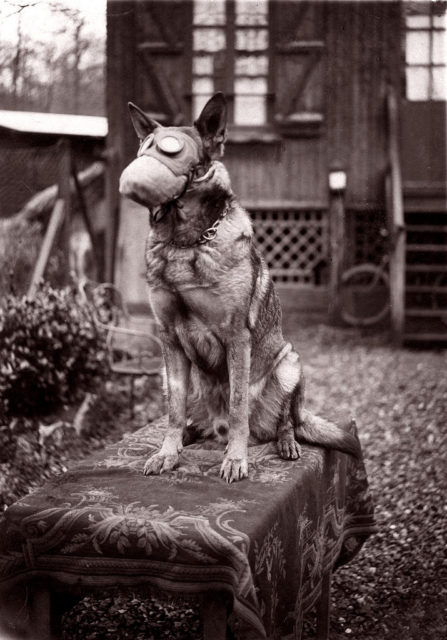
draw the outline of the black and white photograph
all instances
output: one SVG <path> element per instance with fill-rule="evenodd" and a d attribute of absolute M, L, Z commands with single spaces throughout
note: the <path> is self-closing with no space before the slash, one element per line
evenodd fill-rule
<path fill-rule="evenodd" d="M 0 0 L 0 640 L 445 640 L 447 628 L 447 0 Z"/>

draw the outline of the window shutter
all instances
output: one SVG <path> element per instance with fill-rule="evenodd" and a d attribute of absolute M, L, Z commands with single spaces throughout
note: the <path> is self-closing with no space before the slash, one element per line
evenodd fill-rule
<path fill-rule="evenodd" d="M 137 102 L 156 119 L 165 124 L 179 125 L 187 121 L 187 107 L 184 96 L 189 92 L 190 64 L 189 56 L 192 18 L 192 2 L 176 1 L 151 0 L 146 2 L 135 2 L 136 17 L 137 61 Z"/>
<path fill-rule="evenodd" d="M 324 102 L 324 67 L 325 55 L 323 3 L 272 0 L 270 16 L 272 63 L 271 79 L 275 97 L 274 106 L 274 121 L 284 135 L 295 136 L 312 136 L 320 134 L 323 122 Z"/>

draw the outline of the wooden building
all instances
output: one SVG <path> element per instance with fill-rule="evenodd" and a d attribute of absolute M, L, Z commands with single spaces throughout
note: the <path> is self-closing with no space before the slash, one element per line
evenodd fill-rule
<path fill-rule="evenodd" d="M 397 340 L 422 328 L 410 323 L 424 317 L 424 332 L 439 336 L 443 332 L 446 301 L 445 106 L 445 2 L 362 1 L 206 0 L 127 0 L 108 2 L 107 101 L 109 124 L 109 196 L 114 215 L 109 240 L 109 252 L 118 244 L 116 277 L 134 303 L 145 299 L 142 273 L 146 211 L 117 199 L 117 178 L 124 165 L 134 157 L 137 145 L 127 111 L 127 101 L 132 100 L 164 124 L 191 123 L 209 96 L 219 89 L 226 94 L 230 107 L 230 127 L 225 159 L 236 195 L 252 214 L 258 242 L 269 263 L 276 282 L 294 295 L 286 297 L 307 308 L 329 309 L 341 268 L 365 261 L 379 262 L 383 253 L 390 253 L 392 318 Z M 346 178 L 346 188 L 334 195 L 329 188 L 329 176 Z M 342 206 L 342 218 L 336 215 L 337 203 Z M 427 332 L 425 320 L 435 323 Z"/>
<path fill-rule="evenodd" d="M 57 183 L 60 177 L 61 166 L 64 161 L 64 151 L 69 147 L 77 171 L 81 171 L 100 158 L 104 150 L 107 133 L 107 121 L 106 117 L 0 110 L 0 219 L 9 217 L 17 213 L 36 193 Z"/>
<path fill-rule="evenodd" d="M 68 279 L 70 270 L 79 274 L 87 268 L 90 276 L 101 277 L 105 270 L 104 259 L 104 239 L 106 235 L 107 220 L 105 202 L 105 172 L 103 158 L 107 133 L 107 121 L 106 117 L 0 110 L 0 296 L 12 290 L 18 294 L 34 292 L 38 281 L 44 276 L 53 284 L 59 285 Z M 60 198 L 64 206 L 55 205 Z"/>

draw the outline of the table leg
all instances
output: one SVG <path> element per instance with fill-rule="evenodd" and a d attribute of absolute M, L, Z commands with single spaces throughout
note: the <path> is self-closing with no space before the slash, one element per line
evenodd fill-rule
<path fill-rule="evenodd" d="M 223 593 L 216 592 L 211 592 L 203 597 L 201 611 L 203 627 L 203 636 L 204 640 L 225 640 L 226 636 L 228 611 L 227 606 L 227 601 Z"/>
<path fill-rule="evenodd" d="M 322 586 L 320 598 L 317 604 L 317 608 L 316 613 L 317 619 L 316 634 L 317 640 L 329 640 L 329 622 L 330 604 L 331 582 L 331 571 L 329 568 L 322 578 Z"/>
<path fill-rule="evenodd" d="M 303 629 L 304 619 L 302 611 L 297 612 L 296 618 L 295 621 L 295 629 L 294 636 L 293 636 L 295 640 L 300 640 L 302 639 Z"/>
<path fill-rule="evenodd" d="M 30 620 L 30 629 L 32 629 L 33 637 L 37 640 L 51 640 L 51 607 L 50 590 L 45 586 L 41 584 L 33 585 L 29 606 Z"/>

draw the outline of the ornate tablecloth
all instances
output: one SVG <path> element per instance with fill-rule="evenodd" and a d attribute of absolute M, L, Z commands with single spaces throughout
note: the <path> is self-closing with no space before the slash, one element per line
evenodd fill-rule
<path fill-rule="evenodd" d="M 235 616 L 262 636 L 277 637 L 280 632 L 290 632 L 299 613 L 310 609 L 319 597 L 323 572 L 329 567 L 348 562 L 375 529 L 372 504 L 363 463 L 334 452 L 328 453 L 316 447 L 303 446 L 303 457 L 296 462 L 279 459 L 274 443 L 251 446 L 249 450 L 250 475 L 248 480 L 228 485 L 218 477 L 223 454 L 213 442 L 185 447 L 178 470 L 159 476 L 145 477 L 142 472 L 146 457 L 160 445 L 165 426 L 164 418 L 126 437 L 122 441 L 91 457 L 9 508 L 0 526 L 0 588 L 37 577 L 71 583 L 81 580 L 85 585 L 149 584 L 171 592 L 188 594 L 213 589 L 227 591 L 233 602 Z"/>

